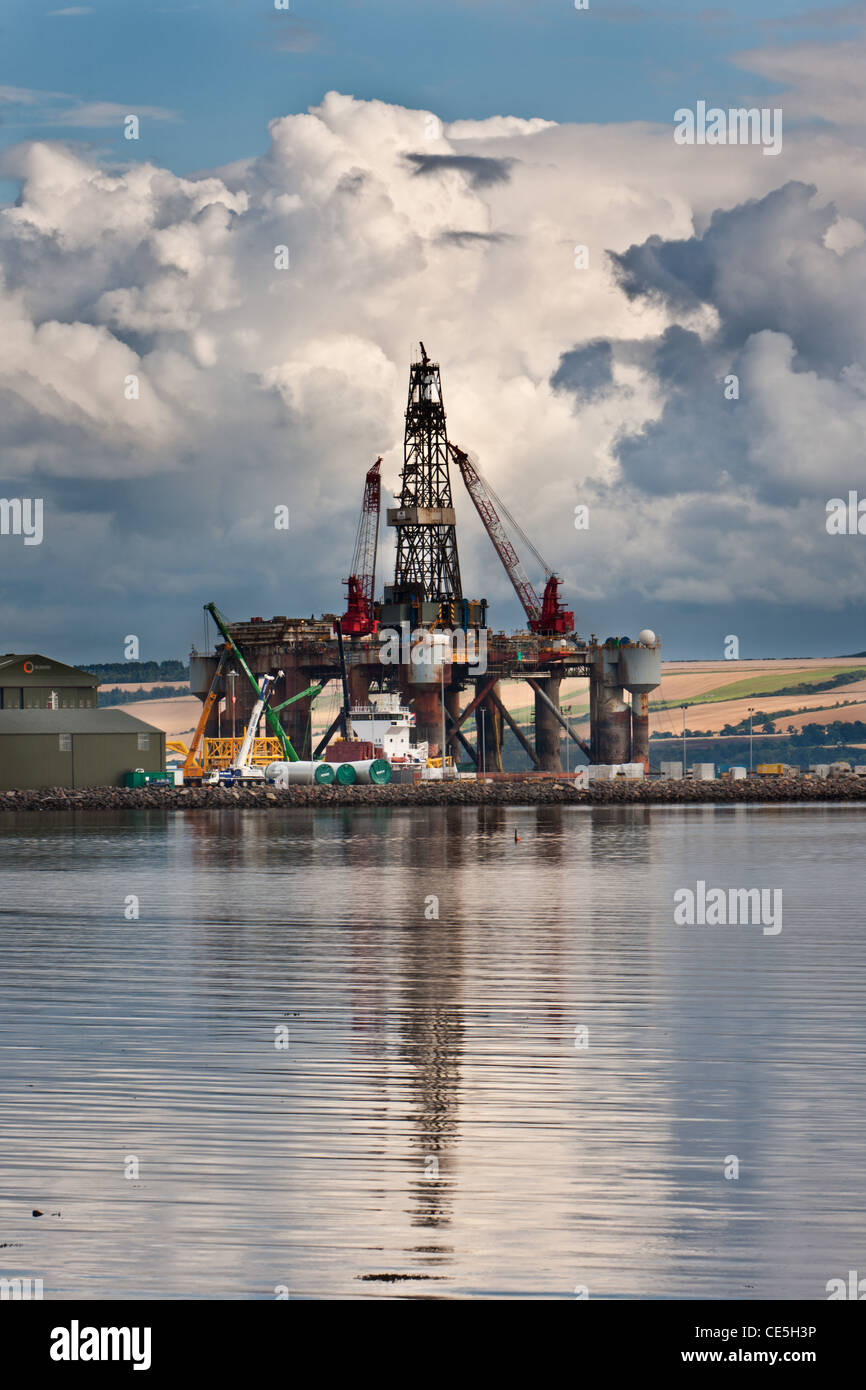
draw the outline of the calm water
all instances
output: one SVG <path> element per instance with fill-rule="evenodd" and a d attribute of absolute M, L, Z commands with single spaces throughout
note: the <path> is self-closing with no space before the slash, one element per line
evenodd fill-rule
<path fill-rule="evenodd" d="M 281 1285 L 294 1297 L 572 1297 L 580 1284 L 595 1298 L 824 1298 L 826 1280 L 866 1266 L 863 1069 L 866 1038 L 866 926 L 864 918 L 866 807 L 709 807 L 393 810 L 7 816 L 0 832 L 3 1027 L 0 1034 L 0 1273 L 43 1277 L 46 1297 L 273 1298 Z M 771 937 L 757 926 L 676 927 L 673 892 L 703 879 L 718 886 L 782 888 L 783 931 Z M 730 1155 L 739 1159 L 739 1179 L 724 1178 Z"/>

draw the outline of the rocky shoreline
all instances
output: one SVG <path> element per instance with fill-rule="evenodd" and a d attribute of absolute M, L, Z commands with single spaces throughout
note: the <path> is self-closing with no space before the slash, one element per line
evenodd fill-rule
<path fill-rule="evenodd" d="M 419 806 L 488 805 L 524 807 L 553 804 L 707 804 L 866 801 L 866 779 L 852 776 L 805 780 L 801 778 L 755 779 L 731 782 L 675 781 L 594 781 L 587 789 L 576 790 L 571 783 L 553 779 L 475 783 L 471 781 L 375 786 L 218 787 L 154 785 L 135 789 L 112 787 L 78 790 L 52 789 L 0 792 L 0 812 L 73 812 L 77 811 L 267 809 L 288 807 Z"/>

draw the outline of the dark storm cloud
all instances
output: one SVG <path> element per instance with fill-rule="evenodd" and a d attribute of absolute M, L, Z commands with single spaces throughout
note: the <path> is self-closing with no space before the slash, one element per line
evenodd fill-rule
<path fill-rule="evenodd" d="M 440 235 L 438 239 L 441 242 L 467 248 L 475 244 L 496 244 L 509 239 L 508 234 L 502 233 L 484 233 L 466 230 L 447 230 Z"/>
<path fill-rule="evenodd" d="M 654 299 L 663 302 L 673 313 L 685 313 L 706 305 L 717 309 L 720 318 L 719 343 L 735 349 L 752 335 L 765 330 L 787 334 L 795 344 L 798 367 L 835 371 L 862 359 L 866 336 L 863 315 L 853 311 L 852 294 L 866 292 L 866 259 L 841 257 L 825 245 L 825 237 L 838 216 L 833 205 L 813 206 L 815 187 L 792 181 L 764 197 L 728 210 L 715 211 L 703 235 L 669 242 L 655 236 L 610 257 L 622 289 L 631 300 Z"/>
<path fill-rule="evenodd" d="M 510 176 L 510 168 L 516 161 L 511 158 L 497 158 L 467 155 L 455 155 L 410 153 L 405 156 L 415 167 L 416 175 L 421 176 L 434 174 L 442 170 L 454 169 L 466 174 L 472 188 L 479 188 L 507 181 Z"/>
<path fill-rule="evenodd" d="M 633 245 L 621 254 L 608 252 L 621 288 L 631 301 L 647 296 L 665 300 L 674 310 L 693 309 L 702 301 L 708 300 L 712 291 L 711 261 L 703 244 L 692 239 L 679 241 L 665 241 L 655 234 L 641 244 Z"/>
<path fill-rule="evenodd" d="M 623 431 L 613 447 L 625 484 L 645 495 L 703 494 L 709 534 L 715 509 L 733 494 L 748 495 L 762 503 L 790 508 L 806 497 L 824 498 L 853 485 L 862 472 L 859 443 L 866 409 L 866 335 L 861 308 L 866 282 L 866 254 L 855 233 L 847 250 L 835 250 L 827 238 L 838 218 L 833 205 L 815 206 L 813 187 L 791 182 L 763 198 L 714 213 L 702 234 L 668 242 L 656 235 L 611 257 L 619 284 L 630 300 L 658 304 L 679 320 L 652 338 L 607 343 L 597 340 L 564 353 L 551 385 L 572 394 L 578 407 L 596 398 L 613 379 L 613 364 L 637 366 L 659 401 L 659 413 L 637 430 Z"/>
<path fill-rule="evenodd" d="M 756 474 L 750 462 L 747 439 L 747 414 L 737 402 L 725 399 L 723 363 L 714 347 L 705 345 L 697 334 L 673 325 L 656 340 L 643 345 L 639 355 L 647 372 L 654 377 L 666 401 L 660 419 L 649 421 L 640 434 L 624 436 L 617 445 L 617 455 L 626 479 L 646 493 L 672 495 L 700 490 L 722 494 L 733 483 L 756 484 Z M 724 363 L 736 371 L 737 363 Z"/>
<path fill-rule="evenodd" d="M 613 348 L 607 340 L 597 339 L 585 345 L 562 354 L 558 368 L 551 378 L 551 384 L 555 390 L 564 390 L 572 393 L 578 401 L 583 402 L 591 400 L 603 393 L 612 383 Z"/>

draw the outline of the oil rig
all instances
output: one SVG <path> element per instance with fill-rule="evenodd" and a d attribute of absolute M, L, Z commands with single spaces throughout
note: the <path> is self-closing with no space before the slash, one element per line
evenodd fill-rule
<path fill-rule="evenodd" d="M 301 759 L 319 756 L 337 734 L 350 739 L 350 710 L 369 708 L 377 693 L 397 694 L 413 713 L 418 735 L 435 752 L 479 770 L 501 771 L 504 730 L 509 728 L 536 772 L 561 772 L 562 730 L 594 764 L 649 763 L 649 694 L 661 680 L 661 646 L 654 632 L 644 628 L 636 638 L 579 639 L 573 614 L 560 599 L 561 579 L 542 557 L 469 455 L 448 439 L 440 369 L 420 343 L 420 355 L 410 366 L 400 493 L 385 518 L 396 534 L 394 582 L 384 584 L 381 600 L 374 595 L 381 506 L 381 457 L 367 471 L 344 612 L 307 619 L 283 615 L 219 624 L 223 640 L 212 653 L 190 653 L 190 688 L 205 704 L 201 731 L 212 738 L 217 732 L 216 703 L 232 689 L 238 721 L 247 722 L 258 695 L 252 679 L 232 679 L 233 669 L 260 677 L 278 671 L 272 701 L 289 745 Z M 489 630 L 487 599 L 463 595 L 450 467 L 453 462 L 527 616 L 526 630 L 510 634 Z M 569 677 L 589 678 L 590 741 L 579 738 L 560 709 L 560 683 Z M 341 712 L 314 748 L 311 730 L 311 701 L 332 680 L 342 692 Z M 502 700 L 502 681 L 524 681 L 534 695 L 534 742 L 516 722 Z M 541 597 L 522 566 L 518 546 L 529 552 L 546 576 Z M 466 736 L 474 720 L 475 741 Z"/>

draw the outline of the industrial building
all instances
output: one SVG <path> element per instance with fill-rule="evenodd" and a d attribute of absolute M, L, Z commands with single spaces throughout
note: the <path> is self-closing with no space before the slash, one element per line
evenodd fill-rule
<path fill-rule="evenodd" d="M 83 788 L 123 784 L 124 775 L 132 770 L 161 771 L 165 766 L 165 737 L 162 731 L 125 712 L 98 708 L 98 676 L 37 654 L 6 654 L 0 658 L 0 791 L 48 788 Z"/>
<path fill-rule="evenodd" d="M 74 789 L 123 785 L 125 774 L 136 769 L 158 773 L 165 768 L 165 736 L 162 731 L 123 711 L 108 709 L 29 709 L 0 709 L 0 790 L 63 788 Z"/>
<path fill-rule="evenodd" d="M 311 747 L 310 687 L 343 681 L 345 707 L 367 708 L 372 692 L 397 694 L 413 713 L 419 740 L 457 760 L 466 753 L 475 769 L 502 770 L 501 751 L 505 726 L 509 727 L 537 771 L 561 771 L 561 729 L 593 764 L 649 763 L 649 694 L 661 681 L 661 645 L 654 632 L 644 627 L 636 637 L 578 638 L 573 614 L 559 600 L 559 579 L 465 451 L 448 440 L 439 364 L 430 360 L 422 342 L 420 358 L 411 364 L 405 423 L 403 472 L 396 506 L 387 508 L 386 523 L 396 531 L 396 572 L 378 602 L 375 597 L 376 557 L 380 510 L 379 460 L 369 469 L 348 586 L 348 608 L 342 619 L 327 613 L 317 620 L 282 616 L 229 623 L 215 652 L 191 652 L 190 690 L 209 705 L 204 733 L 217 735 L 219 701 L 236 688 L 238 720 L 247 720 L 258 694 L 257 679 L 276 672 L 274 688 L 282 729 L 301 758 L 319 757 L 335 726 L 315 748 Z M 463 594 L 449 465 L 453 461 L 526 614 L 527 630 L 509 635 L 488 630 L 486 599 Z M 562 679 L 581 676 L 589 678 L 590 741 L 580 740 L 561 712 L 559 695 Z M 524 680 L 535 696 L 534 744 L 514 721 L 501 698 L 502 680 Z M 429 633 L 431 659 L 386 660 L 385 633 L 410 634 Z M 546 575 L 543 596 L 534 588 L 520 562 L 517 546 L 528 548 Z M 250 679 L 224 656 L 226 641 L 239 653 Z M 473 715 L 477 733 L 473 744 L 466 735 Z M 472 698 L 461 709 L 461 692 L 469 690 Z"/>
<path fill-rule="evenodd" d="M 98 703 L 98 676 L 47 658 L 39 654 L 20 654 L 8 653 L 0 657 L 0 710 L 95 709 Z"/>

